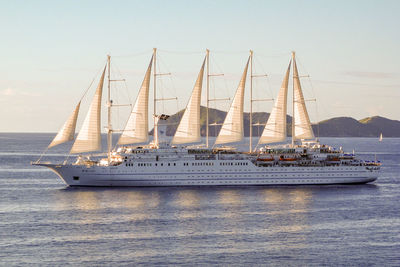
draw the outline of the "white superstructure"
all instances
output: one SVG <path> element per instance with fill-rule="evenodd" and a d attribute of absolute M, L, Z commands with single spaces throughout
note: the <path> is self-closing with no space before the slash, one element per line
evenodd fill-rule
<path fill-rule="evenodd" d="M 285 185 L 308 184 L 334 184 L 367 183 L 377 179 L 378 165 L 371 163 L 365 163 L 355 160 L 353 155 L 346 155 L 342 153 L 321 153 L 320 148 L 316 148 L 310 153 L 303 153 L 295 152 L 296 149 L 305 150 L 309 152 L 310 148 L 301 147 L 290 149 L 275 152 L 271 151 L 260 154 L 246 154 L 234 151 L 205 149 L 196 148 L 192 149 L 166 147 L 157 149 L 149 148 L 121 149 L 112 156 L 113 162 L 109 166 L 106 161 L 100 162 L 88 160 L 81 158 L 74 164 L 61 164 L 39 163 L 38 165 L 49 167 L 61 177 L 67 185 L 96 186 L 159 186 L 222 185 Z M 298 162 L 291 161 L 299 154 Z"/>
<path fill-rule="evenodd" d="M 192 145 L 200 140 L 200 103 L 204 70 L 207 63 L 207 98 L 208 96 L 208 51 L 200 70 L 193 91 L 171 144 L 159 141 L 158 132 L 158 122 L 168 118 L 167 114 L 157 115 L 155 108 L 153 114 L 155 123 L 153 141 L 148 143 L 148 106 L 151 71 L 156 59 L 156 48 L 153 54 L 140 90 L 125 128 L 115 149 L 111 150 L 111 124 L 109 115 L 108 129 L 109 143 L 107 157 L 99 157 L 80 155 L 74 163 L 65 162 L 61 164 L 38 161 L 32 164 L 48 167 L 60 176 L 69 186 L 167 186 L 264 185 L 333 184 L 367 183 L 377 179 L 380 167 L 380 163 L 359 161 L 353 154 L 346 154 L 342 151 L 321 144 L 315 139 L 305 104 L 294 52 L 273 109 L 257 145 L 268 144 L 257 151 L 239 152 L 233 147 L 224 147 L 220 146 L 241 141 L 244 135 L 243 122 L 243 114 L 244 94 L 249 63 L 252 64 L 252 50 L 246 65 L 237 90 L 213 148 Z M 101 150 L 100 135 L 100 110 L 103 85 L 106 69 L 104 69 L 97 89 L 82 127 L 71 149 L 71 153 L 81 153 Z M 275 146 L 271 144 L 285 140 L 287 136 L 286 129 L 287 99 L 290 70 L 293 66 L 293 105 L 292 138 L 291 144 Z M 49 148 L 73 139 L 80 101 L 72 114 L 49 146 Z M 107 105 L 110 113 L 112 102 L 109 98 Z M 108 71 L 110 66 L 110 61 L 108 56 Z M 110 85 L 110 71 L 108 76 Z"/>

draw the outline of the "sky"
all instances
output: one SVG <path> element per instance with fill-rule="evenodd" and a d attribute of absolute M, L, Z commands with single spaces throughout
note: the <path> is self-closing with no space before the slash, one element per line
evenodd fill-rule
<path fill-rule="evenodd" d="M 179 98 L 157 104 L 157 110 L 171 114 L 185 107 L 207 49 L 211 49 L 210 72 L 214 74 L 223 72 L 224 76 L 212 77 L 210 95 L 215 98 L 232 98 L 251 49 L 254 51 L 254 75 L 268 74 L 268 76 L 254 78 L 254 99 L 275 98 L 289 60 L 291 51 L 296 51 L 300 74 L 311 77 L 302 79 L 304 92 L 307 101 L 310 117 L 313 122 L 341 116 L 353 117 L 359 119 L 377 115 L 400 121 L 400 58 L 398 50 L 400 46 L 400 1 L 191 1 L 17 1 L 2 1 L 0 12 L 0 132 L 55 132 L 60 128 L 93 80 L 93 83 L 83 101 L 90 102 L 108 54 L 112 57 L 112 77 L 126 81 L 113 83 L 112 99 L 122 104 L 132 103 L 138 91 L 154 47 L 158 49 L 157 55 L 159 71 L 172 74 L 158 79 L 158 96 Z M 129 112 L 129 106 L 113 108 L 114 128 L 123 127 Z M 272 101 L 256 101 L 254 111 L 270 111 L 273 105 Z M 229 108 L 229 101 L 217 101 L 211 106 L 226 110 Z M 245 110 L 249 110 L 249 91 L 247 86 Z M 82 121 L 86 110 L 82 107 L 79 125 Z"/>

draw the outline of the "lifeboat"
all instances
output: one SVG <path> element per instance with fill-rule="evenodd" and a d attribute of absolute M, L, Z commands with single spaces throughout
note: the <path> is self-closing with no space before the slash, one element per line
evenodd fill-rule
<path fill-rule="evenodd" d="M 286 162 L 290 162 L 297 161 L 297 158 L 295 157 L 287 157 L 281 156 L 279 160 L 282 161 Z"/>
<path fill-rule="evenodd" d="M 271 155 L 270 157 L 259 157 L 258 156 L 257 161 L 268 162 L 274 161 L 274 159 Z"/>
<path fill-rule="evenodd" d="M 346 154 L 342 156 L 341 155 L 340 159 L 349 160 L 354 159 L 354 156 L 352 155 L 348 155 Z"/>
<path fill-rule="evenodd" d="M 297 161 L 297 158 L 281 158 L 280 161 L 287 161 L 288 162 Z"/>

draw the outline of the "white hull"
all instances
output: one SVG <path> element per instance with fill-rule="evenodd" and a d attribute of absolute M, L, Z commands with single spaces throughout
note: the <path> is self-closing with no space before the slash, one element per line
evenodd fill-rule
<path fill-rule="evenodd" d="M 149 166 L 140 167 L 134 166 L 114 166 L 110 167 L 93 166 L 89 168 L 81 165 L 70 165 L 38 164 L 47 167 L 53 170 L 68 186 L 130 186 L 134 187 L 147 186 L 232 186 L 255 185 L 312 185 L 335 184 L 349 184 L 366 183 L 371 182 L 377 179 L 379 171 L 373 170 L 369 170 L 364 166 L 341 166 L 319 167 L 267 167 L 245 166 L 241 165 L 237 166 L 192 166 L 182 169 L 177 166 L 166 166 L 157 168 Z"/>

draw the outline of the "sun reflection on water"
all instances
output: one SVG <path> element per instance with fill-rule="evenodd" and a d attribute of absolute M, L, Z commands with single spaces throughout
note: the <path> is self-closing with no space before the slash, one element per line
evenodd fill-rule
<path fill-rule="evenodd" d="M 199 209 L 200 203 L 202 200 L 198 193 L 194 190 L 185 190 L 187 189 L 177 192 L 177 195 L 175 201 L 174 199 L 174 203 L 178 208 L 178 209 L 176 213 L 176 217 L 180 220 L 193 219 L 198 218 L 202 216 Z"/>
<path fill-rule="evenodd" d="M 291 234 L 291 242 L 294 243 L 296 248 L 302 248 L 307 247 L 307 233 L 310 228 L 310 224 L 308 215 L 310 212 L 310 206 L 312 202 L 312 189 L 299 187 L 301 188 L 269 188 L 262 191 L 264 201 L 267 205 L 268 209 L 266 213 L 269 223 L 268 231 L 279 233 L 287 233 Z M 283 243 L 279 246 L 287 246 Z"/>
<path fill-rule="evenodd" d="M 148 189 L 110 190 L 85 190 L 69 191 L 58 196 L 57 206 L 60 210 L 67 209 L 74 209 L 75 213 L 70 219 L 76 223 L 87 225 L 101 223 L 111 224 L 120 223 L 129 223 L 129 232 L 124 233 L 120 238 L 158 238 L 176 236 L 180 247 L 184 247 L 184 253 L 196 252 L 196 248 L 189 237 L 202 238 L 209 236 L 218 237 L 225 242 L 219 244 L 220 248 L 229 251 L 234 247 L 240 250 L 248 248 L 245 241 L 237 245 L 234 237 L 246 239 L 248 235 L 261 237 L 267 239 L 284 234 L 284 239 L 277 242 L 261 242 L 256 249 L 282 249 L 287 246 L 298 248 L 307 247 L 309 231 L 309 211 L 313 195 L 312 189 L 306 188 L 261 188 L 218 188 L 198 189 L 176 188 L 167 190 L 156 188 Z M 94 238 L 103 238 L 104 233 L 97 231 L 95 227 L 89 237 Z M 157 221 L 169 223 L 152 224 Z"/>
<path fill-rule="evenodd" d="M 176 203 L 178 206 L 185 207 L 194 207 L 199 206 L 200 200 L 200 198 L 196 191 L 192 190 L 182 190 L 184 191 L 179 191 L 177 196 Z"/>

